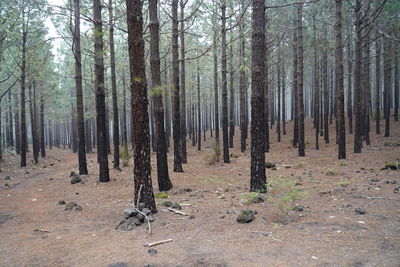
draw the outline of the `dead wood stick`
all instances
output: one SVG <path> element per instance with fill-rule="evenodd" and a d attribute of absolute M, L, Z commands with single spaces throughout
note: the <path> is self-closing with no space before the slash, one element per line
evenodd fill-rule
<path fill-rule="evenodd" d="M 399 201 L 400 203 L 400 200 L 390 198 L 378 196 L 374 197 L 375 196 L 358 195 L 354 195 L 355 198 L 365 198 L 370 200 L 379 199 L 388 200 Z"/>
<path fill-rule="evenodd" d="M 152 231 L 150 222 L 147 215 L 142 212 L 137 208 L 136 207 L 136 211 L 144 216 L 148 224 L 148 234 L 151 235 Z M 131 206 L 135 207 L 134 205 L 130 204 Z"/>
<path fill-rule="evenodd" d="M 162 240 L 149 243 L 150 242 L 146 242 L 144 245 L 144 246 L 149 247 L 150 247 L 166 243 L 172 242 L 174 240 L 172 239 L 165 239 L 167 240 Z"/>
<path fill-rule="evenodd" d="M 168 209 L 167 207 L 168 210 L 176 214 L 185 215 L 183 216 L 187 216 L 190 214 L 185 213 L 169 207 Z"/>

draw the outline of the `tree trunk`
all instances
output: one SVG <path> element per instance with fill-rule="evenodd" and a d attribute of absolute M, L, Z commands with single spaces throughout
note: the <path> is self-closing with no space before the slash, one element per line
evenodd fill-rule
<path fill-rule="evenodd" d="M 228 108 L 227 85 L 227 55 L 226 32 L 226 0 L 221 0 L 221 22 L 222 20 L 221 27 L 221 45 L 222 49 L 221 54 L 221 67 L 222 89 L 222 122 L 223 144 L 223 153 L 224 163 L 230 163 L 229 155 L 229 151 L 228 120 Z"/>
<path fill-rule="evenodd" d="M 235 113 L 234 106 L 234 72 L 233 53 L 234 55 L 233 48 L 233 34 L 231 31 L 230 38 L 230 69 L 229 74 L 230 80 L 229 84 L 230 88 L 229 93 L 230 91 L 229 112 L 229 148 L 233 148 L 234 146 L 233 140 L 234 136 L 235 126 L 234 117 Z"/>
<path fill-rule="evenodd" d="M 46 157 L 45 146 L 45 131 L 44 114 L 44 97 L 42 94 L 40 97 L 40 133 L 41 143 L 40 141 L 41 147 L 40 149 L 41 153 L 41 157 Z"/>
<path fill-rule="evenodd" d="M 298 130 L 299 128 L 298 137 L 298 156 L 305 156 L 305 149 L 304 126 L 304 113 L 303 90 L 303 42 L 302 9 L 302 3 L 297 6 L 297 46 L 298 54 L 297 83 L 298 107 Z"/>
<path fill-rule="evenodd" d="M 214 94 L 214 99 L 215 117 L 214 119 L 215 123 L 215 134 L 216 146 L 220 147 L 219 146 L 219 102 L 218 97 L 219 99 L 218 92 L 218 66 L 217 45 L 217 23 L 215 17 L 217 15 L 214 15 L 213 22 L 214 26 L 213 33 L 213 66 L 214 64 L 213 73 Z M 216 13 L 216 9 L 214 12 Z"/>
<path fill-rule="evenodd" d="M 346 159 L 346 151 L 345 128 L 344 98 L 343 61 L 343 54 L 342 31 L 342 0 L 336 0 L 336 22 L 335 24 L 336 42 L 335 59 L 336 67 L 335 71 L 336 77 L 337 107 L 338 134 L 338 143 L 339 147 L 338 152 L 338 159 Z"/>
<path fill-rule="evenodd" d="M 384 137 L 389 137 L 390 133 L 390 96 L 391 84 L 392 80 L 391 73 L 392 69 L 391 54 L 390 55 L 391 47 L 390 40 L 388 39 L 384 39 L 384 83 L 385 115 L 385 130 Z"/>
<path fill-rule="evenodd" d="M 394 110 L 394 120 L 397 121 L 399 120 L 399 111 L 398 113 L 399 105 L 399 74 L 400 76 L 399 69 L 399 64 L 398 55 L 395 56 L 394 69 Z"/>
<path fill-rule="evenodd" d="M 134 174 L 135 193 L 134 202 L 135 204 L 140 202 L 145 204 L 153 213 L 157 212 L 153 192 L 151 177 L 150 152 L 149 123 L 148 110 L 147 89 L 145 73 L 145 61 L 144 48 L 143 27 L 142 4 L 142 0 L 126 0 L 127 14 L 128 38 L 131 87 L 133 102 L 132 110 L 136 110 L 133 115 L 134 129 Z"/>
<path fill-rule="evenodd" d="M 201 151 L 201 125 L 202 127 L 201 120 L 201 114 L 200 103 L 201 105 L 200 98 L 200 73 L 199 64 L 197 61 L 197 102 L 198 128 L 198 151 Z M 203 126 L 204 128 L 204 125 Z"/>
<path fill-rule="evenodd" d="M 73 34 L 74 41 L 74 45 L 75 69 L 75 79 L 76 93 L 77 111 L 78 145 L 78 156 L 79 170 L 79 174 L 84 175 L 88 174 L 86 159 L 85 135 L 84 114 L 84 107 L 82 91 L 82 70 L 81 57 L 80 34 L 80 0 L 74 0 L 74 6 L 75 28 Z"/>
<path fill-rule="evenodd" d="M 353 134 L 353 112 L 352 105 L 353 107 L 352 94 L 352 86 L 353 82 L 352 79 L 353 65 L 351 47 L 352 39 L 351 28 L 350 26 L 348 31 L 347 50 L 347 55 L 348 59 L 347 64 L 348 68 L 347 85 L 347 114 L 349 122 L 349 134 Z"/>
<path fill-rule="evenodd" d="M 158 186 L 160 191 L 166 191 L 172 188 L 172 184 L 169 177 L 167 155 L 167 148 L 164 124 L 164 110 L 162 98 L 163 91 L 164 91 L 161 85 L 160 59 L 159 50 L 159 30 L 158 11 L 157 4 L 158 0 L 149 0 L 150 36 L 150 61 L 152 80 L 153 87 L 152 94 L 154 108 L 156 142 L 157 164 Z"/>
<path fill-rule="evenodd" d="M 113 0 L 109 0 L 109 35 L 110 55 L 111 77 L 112 96 L 113 116 L 113 137 L 114 153 L 114 157 L 113 168 L 119 168 L 120 163 L 119 150 L 119 122 L 117 94 L 116 74 L 115 59 L 114 36 L 114 32 L 113 5 Z"/>
<path fill-rule="evenodd" d="M 298 144 L 298 111 L 297 113 L 298 107 L 298 92 L 297 94 L 298 88 L 298 83 L 297 70 L 298 66 L 297 45 L 297 33 L 295 29 L 293 32 L 293 88 L 294 102 L 293 111 L 294 120 L 293 129 L 293 142 L 292 144 L 295 148 Z M 295 24 L 297 24 L 297 22 L 295 19 Z"/>
<path fill-rule="evenodd" d="M 180 96 L 179 73 L 179 66 L 178 57 L 179 59 L 178 50 L 178 17 L 177 13 L 178 5 L 178 0 L 172 0 L 172 57 L 172 66 L 173 92 L 173 128 L 174 150 L 174 172 L 183 172 L 182 163 L 182 150 L 180 118 Z"/>
<path fill-rule="evenodd" d="M 277 73 L 277 102 L 278 100 L 277 107 L 278 108 L 277 115 L 278 115 L 277 120 L 277 125 L 276 129 L 277 133 L 277 142 L 281 142 L 281 60 L 280 51 L 278 51 Z"/>
<path fill-rule="evenodd" d="M 380 116 L 381 118 L 380 109 L 381 89 L 381 81 L 380 77 L 381 75 L 380 70 L 381 72 L 381 65 L 380 67 L 381 61 L 381 41 L 379 35 L 378 36 L 377 34 L 375 43 L 376 49 L 375 72 L 376 70 L 376 84 L 375 105 L 375 110 L 376 130 L 376 134 L 380 134 Z"/>
<path fill-rule="evenodd" d="M 362 143 L 361 134 L 362 136 L 362 108 L 361 87 L 361 83 L 362 63 L 361 65 L 362 57 L 362 23 L 361 0 L 356 0 L 355 13 L 355 29 L 356 33 L 355 52 L 355 66 L 354 77 L 355 81 L 354 88 L 354 109 L 355 113 L 354 138 L 354 153 L 361 153 Z"/>
<path fill-rule="evenodd" d="M 187 1 L 180 1 L 180 30 L 181 52 L 181 71 L 180 76 L 181 80 L 180 95 L 180 121 L 181 133 L 182 159 L 182 163 L 187 163 L 186 135 L 186 85 L 185 53 L 185 32 L 184 9 Z"/>
<path fill-rule="evenodd" d="M 27 140 L 26 118 L 25 101 L 26 74 L 26 53 L 27 31 L 27 26 L 25 20 L 25 9 L 22 15 L 23 20 L 22 41 L 22 51 L 21 70 L 21 74 L 20 83 L 21 87 L 20 94 L 20 113 L 21 117 L 20 124 L 20 135 L 21 141 L 20 139 L 21 144 L 20 155 L 21 153 L 20 162 L 20 167 L 26 167 Z"/>
<path fill-rule="evenodd" d="M 246 149 L 246 138 L 247 134 L 246 133 L 247 129 L 246 120 L 246 93 L 247 87 L 246 89 L 245 58 L 245 40 L 243 31 L 244 25 L 244 21 L 242 20 L 239 25 L 240 37 L 240 59 L 239 57 L 240 63 L 239 77 L 240 99 L 240 119 L 241 141 L 241 152 L 244 152 Z M 243 10 L 243 2 L 242 0 L 241 7 Z"/>
<path fill-rule="evenodd" d="M 99 169 L 99 178 L 100 182 L 106 182 L 110 181 L 109 174 L 107 151 L 107 138 L 105 98 L 104 64 L 103 56 L 104 52 L 102 23 L 101 14 L 101 0 L 93 0 L 93 11 L 94 33 L 94 51 L 95 73 L 95 90 L 96 94 L 97 134 L 97 146 Z"/>
<path fill-rule="evenodd" d="M 265 37 L 265 4 L 263 0 L 253 0 L 252 29 L 252 66 L 251 70 L 252 76 L 251 119 L 251 172 L 250 191 L 265 191 L 266 176 L 265 167 L 265 124 L 264 111 L 265 61 L 265 52 L 266 48 Z"/>

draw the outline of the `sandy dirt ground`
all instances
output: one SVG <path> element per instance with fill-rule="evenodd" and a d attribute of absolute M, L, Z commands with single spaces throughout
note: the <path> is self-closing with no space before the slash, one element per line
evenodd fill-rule
<path fill-rule="evenodd" d="M 400 266 L 400 193 L 394 193 L 394 189 L 400 186 L 400 170 L 381 170 L 385 163 L 400 161 L 400 147 L 386 145 L 400 142 L 400 123 L 392 123 L 391 138 L 371 134 L 371 146 L 364 146 L 362 154 L 353 154 L 353 135 L 347 135 L 347 160 L 338 161 L 334 130 L 330 129 L 331 143 L 326 145 L 320 138 L 320 151 L 314 150 L 314 136 L 308 121 L 306 137 L 307 142 L 306 157 L 297 157 L 297 150 L 290 145 L 292 136 L 292 123 L 287 123 L 288 134 L 277 144 L 275 128 L 271 129 L 271 152 L 266 154 L 267 161 L 276 163 L 276 170 L 267 169 L 267 180 L 278 185 L 263 196 L 267 201 L 246 205 L 241 204 L 248 194 L 250 166 L 249 150 L 242 154 L 239 148 L 240 134 L 236 128 L 235 147 L 229 151 L 233 156 L 230 164 L 216 163 L 210 166 L 206 161 L 213 153 L 213 141 L 207 132 L 207 139 L 201 152 L 188 141 L 188 163 L 184 165 L 184 173 L 170 173 L 174 188 L 170 191 L 168 200 L 192 205 L 183 207 L 182 211 L 195 217 L 183 216 L 169 212 L 161 204 L 165 199 L 156 199 L 158 211 L 152 224 L 152 234 L 148 236 L 146 223 L 128 232 L 114 229 L 123 218 L 123 209 L 128 207 L 133 198 L 132 162 L 120 172 L 110 169 L 111 183 L 97 184 L 96 154 L 88 154 L 90 175 L 82 176 L 84 183 L 70 184 L 70 172 L 77 169 L 77 155 L 68 150 L 59 149 L 47 150 L 48 156 L 37 165 L 33 164 L 29 155 L 29 167 L 20 169 L 18 156 L 7 155 L 1 164 L 0 187 L 0 266 L 281 266 Z M 257 210 L 256 219 L 248 224 L 238 224 L 235 219 L 242 209 Z M 153 256 L 143 244 L 168 238 L 172 238 L 172 242 L 153 247 L 158 251 Z M 63 206 L 57 204 L 61 200 L 67 202 L 74 201 L 82 206 L 82 211 L 65 211 Z M 155 154 L 152 158 L 153 185 L 157 193 Z M 293 201 L 283 201 L 294 192 L 302 192 L 303 198 Z M 304 211 L 290 211 L 296 204 L 304 206 Z M 355 213 L 356 208 L 365 209 L 365 214 Z M 171 171 L 173 158 L 169 154 L 169 166 Z M 386 182 L 395 179 L 395 184 Z M 12 180 L 4 180 L 9 175 Z"/>

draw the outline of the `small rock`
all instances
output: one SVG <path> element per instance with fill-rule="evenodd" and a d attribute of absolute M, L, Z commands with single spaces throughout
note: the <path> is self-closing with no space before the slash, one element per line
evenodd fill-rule
<path fill-rule="evenodd" d="M 235 214 L 235 211 L 231 210 L 227 210 L 227 214 Z"/>
<path fill-rule="evenodd" d="M 366 214 L 366 211 L 364 209 L 360 208 L 357 208 L 353 211 L 355 211 L 355 213 L 363 215 L 364 214 Z"/>
<path fill-rule="evenodd" d="M 249 210 L 243 210 L 239 215 L 236 220 L 239 223 L 249 223 L 255 219 L 255 216 L 253 211 Z"/>
<path fill-rule="evenodd" d="M 150 250 L 149 248 L 147 252 L 149 255 L 153 255 L 157 254 L 157 250 L 152 248 Z"/>
<path fill-rule="evenodd" d="M 116 170 L 120 172 L 123 170 L 119 167 L 117 167 Z"/>
<path fill-rule="evenodd" d="M 142 222 L 136 218 L 134 217 L 130 217 L 130 218 L 122 220 L 118 225 L 116 228 L 117 230 L 130 231 L 137 227 L 138 226 L 142 224 Z"/>
<path fill-rule="evenodd" d="M 276 164 L 272 162 L 265 162 L 265 168 L 270 169 L 271 168 L 275 168 L 276 166 Z"/>
<path fill-rule="evenodd" d="M 295 211 L 299 212 L 304 211 L 304 206 L 300 205 L 296 205 L 293 209 L 293 211 Z"/>
<path fill-rule="evenodd" d="M 9 184 L 7 183 L 5 183 L 5 187 L 9 187 Z"/>
<path fill-rule="evenodd" d="M 141 212 L 145 207 L 145 204 L 143 203 L 139 203 L 138 207 Z"/>
<path fill-rule="evenodd" d="M 154 222 L 155 220 L 154 216 L 152 215 L 148 215 L 147 218 L 149 222 Z"/>
<path fill-rule="evenodd" d="M 128 217 L 136 216 L 138 213 L 139 212 L 135 209 L 127 208 L 123 210 L 123 212 L 125 216 L 125 218 L 130 218 Z"/>
<path fill-rule="evenodd" d="M 4 180 L 10 180 L 13 179 L 9 176 L 5 176 Z"/>
<path fill-rule="evenodd" d="M 400 187 L 396 187 L 395 189 L 394 187 L 394 193 L 400 193 Z"/>
<path fill-rule="evenodd" d="M 165 201 L 161 204 L 164 206 L 169 207 L 176 209 L 181 209 L 181 206 L 177 203 L 176 203 L 169 201 Z"/>
<path fill-rule="evenodd" d="M 70 202 L 65 205 L 65 209 L 63 210 L 73 210 L 77 205 L 78 204 L 74 202 Z"/>
<path fill-rule="evenodd" d="M 218 218 L 223 219 L 225 218 L 225 215 L 223 215 Z"/>
<path fill-rule="evenodd" d="M 145 217 L 143 214 L 139 213 L 137 215 L 136 214 L 134 218 L 136 218 L 142 222 L 144 221 Z"/>
<path fill-rule="evenodd" d="M 58 205 L 64 205 L 67 203 L 63 200 L 60 200 L 58 203 Z"/>
<path fill-rule="evenodd" d="M 74 210 L 78 211 L 82 211 L 82 207 L 80 205 L 76 205 L 74 208 Z"/>
<path fill-rule="evenodd" d="M 117 262 L 115 263 L 109 264 L 108 267 L 129 267 L 127 263 L 121 262 Z"/>
<path fill-rule="evenodd" d="M 377 178 L 373 178 L 369 181 L 374 183 L 379 182 L 379 179 Z"/>
<path fill-rule="evenodd" d="M 146 216 L 150 214 L 151 214 L 151 213 L 150 209 L 146 208 L 145 207 L 142 211 L 142 214 L 143 212 Z"/>
<path fill-rule="evenodd" d="M 81 179 L 79 175 L 74 173 L 74 175 L 72 177 L 70 182 L 72 183 L 70 184 L 75 184 L 81 182 Z"/>
<path fill-rule="evenodd" d="M 195 215 L 191 215 L 190 214 L 189 219 L 195 219 Z"/>
<path fill-rule="evenodd" d="M 387 184 L 395 184 L 398 182 L 395 180 L 388 180 L 384 182 Z"/>

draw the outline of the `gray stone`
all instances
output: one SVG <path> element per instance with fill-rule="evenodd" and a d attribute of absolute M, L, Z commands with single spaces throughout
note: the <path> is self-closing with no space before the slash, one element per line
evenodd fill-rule
<path fill-rule="evenodd" d="M 146 216 L 150 214 L 151 214 L 151 213 L 150 209 L 146 208 L 145 207 L 142 211 L 142 214 L 143 212 Z"/>
<path fill-rule="evenodd" d="M 398 182 L 395 180 L 388 180 L 384 182 L 387 184 L 395 184 Z"/>
<path fill-rule="evenodd" d="M 79 175 L 74 173 L 72 177 L 71 178 L 71 184 L 75 184 L 81 182 L 81 179 Z"/>
<path fill-rule="evenodd" d="M 65 205 L 66 204 L 64 200 L 60 200 L 58 203 L 58 205 Z"/>
<path fill-rule="evenodd" d="M 3 179 L 6 180 L 10 180 L 13 179 L 9 176 L 7 176 Z"/>
<path fill-rule="evenodd" d="M 76 205 L 74 208 L 74 210 L 78 211 L 82 211 L 82 207 L 80 205 Z"/>
<path fill-rule="evenodd" d="M 366 211 L 364 209 L 360 208 L 357 208 L 353 211 L 355 211 L 355 213 L 363 215 L 364 214 L 366 214 Z"/>
<path fill-rule="evenodd" d="M 153 248 L 149 249 L 148 249 L 147 253 L 151 255 L 153 255 L 157 254 L 157 250 Z"/>
<path fill-rule="evenodd" d="M 123 212 L 125 216 L 125 218 L 132 217 L 132 216 L 136 216 L 138 213 L 139 212 L 135 209 L 127 208 L 123 210 Z"/>
<path fill-rule="evenodd" d="M 394 193 L 400 193 L 400 187 L 396 187 L 395 189 L 394 187 Z"/>
<path fill-rule="evenodd" d="M 293 211 L 295 211 L 299 212 L 304 211 L 304 206 L 300 205 L 296 205 L 293 209 Z"/>
<path fill-rule="evenodd" d="M 227 210 L 227 214 L 235 214 L 235 211 L 231 210 Z"/>
<path fill-rule="evenodd" d="M 109 264 L 108 267 L 128 267 L 130 266 L 126 263 L 122 262 L 117 262 L 115 263 Z"/>
<path fill-rule="evenodd" d="M 145 207 L 145 204 L 143 203 L 139 203 L 138 207 L 141 212 Z"/>
<path fill-rule="evenodd" d="M 134 218 L 136 218 L 141 221 L 143 222 L 145 217 L 143 214 L 139 213 L 137 215 L 136 214 Z"/>
<path fill-rule="evenodd" d="M 127 219 L 124 219 L 120 222 L 116 228 L 117 230 L 130 231 L 137 227 L 137 226 L 141 225 L 141 222 L 137 219 L 135 217 L 131 217 Z"/>
<path fill-rule="evenodd" d="M 154 222 L 155 220 L 154 216 L 152 215 L 148 215 L 147 218 L 149 222 Z"/>
<path fill-rule="evenodd" d="M 181 206 L 177 203 L 176 203 L 169 201 L 165 201 L 161 204 L 164 206 L 169 207 L 176 209 L 181 209 Z"/>
<path fill-rule="evenodd" d="M 70 202 L 65 205 L 65 209 L 63 210 L 73 210 L 77 205 L 78 204 L 74 202 Z"/>
<path fill-rule="evenodd" d="M 243 210 L 239 215 L 236 220 L 237 222 L 242 223 L 249 223 L 255 219 L 255 216 L 253 211 L 249 210 Z"/>

